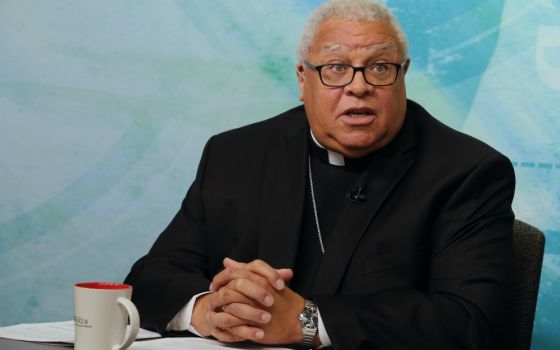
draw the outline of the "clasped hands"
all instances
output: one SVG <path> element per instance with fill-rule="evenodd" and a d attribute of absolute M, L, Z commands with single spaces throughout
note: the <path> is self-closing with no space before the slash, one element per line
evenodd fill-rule
<path fill-rule="evenodd" d="M 247 340 L 263 344 L 298 344 L 302 338 L 301 329 L 298 317 L 305 303 L 304 298 L 296 293 L 286 286 L 285 282 L 293 277 L 293 271 L 289 269 L 275 269 L 261 260 L 255 260 L 249 263 L 242 263 L 226 258 L 224 262 L 224 269 L 214 277 L 210 286 L 210 293 L 200 297 L 196 300 L 191 321 L 192 326 L 203 336 L 212 336 L 223 342 L 235 342 Z"/>

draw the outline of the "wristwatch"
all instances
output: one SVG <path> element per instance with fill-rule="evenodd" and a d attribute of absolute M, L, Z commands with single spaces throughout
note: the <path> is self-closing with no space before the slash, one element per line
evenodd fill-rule
<path fill-rule="evenodd" d="M 318 327 L 318 313 L 316 305 L 310 300 L 305 300 L 305 304 L 303 309 L 298 318 L 301 324 L 302 338 L 300 346 L 304 348 L 308 348 L 312 347 L 315 341 L 315 337 L 317 333 Z"/>

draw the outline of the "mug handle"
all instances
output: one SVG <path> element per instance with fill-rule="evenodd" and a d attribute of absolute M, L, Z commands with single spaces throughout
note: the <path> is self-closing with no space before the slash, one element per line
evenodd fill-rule
<path fill-rule="evenodd" d="M 128 299 L 124 297 L 120 297 L 117 299 L 117 303 L 123 306 L 127 311 L 129 316 L 130 324 L 130 332 L 126 335 L 124 340 L 121 344 L 113 346 L 112 350 L 123 350 L 128 348 L 135 340 L 138 334 L 140 321 L 139 316 L 137 309 L 133 303 Z"/>

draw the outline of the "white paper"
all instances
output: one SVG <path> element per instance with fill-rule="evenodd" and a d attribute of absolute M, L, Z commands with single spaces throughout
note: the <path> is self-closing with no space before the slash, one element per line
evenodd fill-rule
<path fill-rule="evenodd" d="M 74 321 L 63 321 L 61 322 L 38 323 L 28 324 L 21 324 L 10 326 L 0 328 L 0 338 L 4 338 L 18 340 L 47 343 L 63 343 L 74 344 Z M 154 332 L 143 329 L 140 329 L 136 340 L 157 338 L 161 337 L 159 333 Z"/>
<path fill-rule="evenodd" d="M 269 350 L 291 350 L 287 348 L 271 347 L 266 347 L 244 343 L 237 343 L 225 344 L 215 340 L 193 337 L 183 337 L 179 338 L 163 338 L 152 340 L 148 340 L 133 343 L 129 350 L 208 350 L 231 349 Z"/>
<path fill-rule="evenodd" d="M 287 348 L 271 347 L 267 347 L 246 343 L 235 343 L 225 344 L 214 340 L 202 338 L 194 337 L 161 338 L 159 333 L 149 331 L 144 329 L 140 329 L 137 340 L 129 349 L 132 350 L 205 350 L 228 349 L 272 350 L 290 350 Z M 0 338 L 4 338 L 23 341 L 58 344 L 72 346 L 74 339 L 74 321 L 64 321 L 62 322 L 57 322 L 26 324 L 21 324 L 10 326 L 0 328 Z"/>

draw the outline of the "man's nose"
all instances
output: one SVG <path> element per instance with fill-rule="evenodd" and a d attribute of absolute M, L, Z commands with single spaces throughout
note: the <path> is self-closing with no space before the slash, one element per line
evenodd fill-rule
<path fill-rule="evenodd" d="M 354 75 L 352 82 L 345 87 L 345 92 L 353 94 L 357 96 L 361 96 L 370 92 L 374 87 L 368 83 L 365 78 L 363 69 L 362 71 L 356 71 Z"/>

